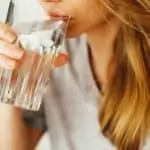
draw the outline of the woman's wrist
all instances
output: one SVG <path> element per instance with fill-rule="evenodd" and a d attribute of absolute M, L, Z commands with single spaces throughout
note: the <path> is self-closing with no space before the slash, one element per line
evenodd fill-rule
<path fill-rule="evenodd" d="M 23 112 L 21 108 L 15 107 L 11 105 L 2 103 L 0 103 L 0 118 L 4 118 L 9 115 L 9 116 L 13 116 L 16 115 L 17 117 L 21 117 L 22 119 L 22 112 Z"/>

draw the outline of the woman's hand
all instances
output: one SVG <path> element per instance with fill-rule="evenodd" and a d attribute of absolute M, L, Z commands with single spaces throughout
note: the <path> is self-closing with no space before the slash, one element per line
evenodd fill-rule
<path fill-rule="evenodd" d="M 0 23 L 0 66 L 1 66 L 7 69 L 13 69 L 17 67 L 18 63 L 19 60 L 23 58 L 24 52 L 22 48 L 16 47 L 18 46 L 14 44 L 17 39 L 17 36 L 13 30 L 7 25 L 2 23 Z"/>
<path fill-rule="evenodd" d="M 8 25 L 1 23 L 0 24 L 0 66 L 1 66 L 7 69 L 14 69 L 19 65 L 19 61 L 24 58 L 23 57 L 25 52 L 23 48 L 19 47 L 16 43 L 17 39 L 17 35 L 16 34 Z M 67 63 L 68 58 L 67 55 L 60 53 L 57 57 L 54 64 L 54 67 L 59 67 Z"/>

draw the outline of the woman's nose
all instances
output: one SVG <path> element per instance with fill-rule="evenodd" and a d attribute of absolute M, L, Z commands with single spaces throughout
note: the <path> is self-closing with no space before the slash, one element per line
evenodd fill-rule
<path fill-rule="evenodd" d="M 55 3 L 63 1 L 61 0 L 40 0 L 38 1 L 45 2 L 50 2 Z"/>
<path fill-rule="evenodd" d="M 61 1 L 62 3 L 62 0 L 39 0 L 39 1 L 41 4 L 43 8 L 47 13 L 48 14 L 50 14 L 52 10 L 58 7 L 58 3 L 59 5 Z"/>

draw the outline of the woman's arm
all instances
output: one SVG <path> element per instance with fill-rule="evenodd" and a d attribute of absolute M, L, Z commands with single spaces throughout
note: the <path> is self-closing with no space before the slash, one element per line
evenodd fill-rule
<path fill-rule="evenodd" d="M 24 124 L 23 119 L 22 111 L 20 109 L 4 104 L 0 104 L 0 142 L 0 149 L 3 150 L 33 150 L 35 147 L 39 139 L 43 133 L 42 132 L 28 127 Z"/>

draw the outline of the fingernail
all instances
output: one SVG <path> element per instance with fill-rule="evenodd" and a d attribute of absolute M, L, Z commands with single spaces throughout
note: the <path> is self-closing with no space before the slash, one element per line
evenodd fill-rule
<path fill-rule="evenodd" d="M 20 59 L 24 56 L 24 51 L 22 50 L 15 51 L 15 49 L 13 53 L 12 51 L 14 57 Z"/>
<path fill-rule="evenodd" d="M 10 32 L 9 31 L 6 35 L 7 40 L 12 43 L 13 42 L 15 42 L 17 38 L 17 35 L 14 34 Z"/>
<path fill-rule="evenodd" d="M 6 34 L 6 37 L 9 42 L 11 42 L 11 43 L 16 41 L 17 37 L 17 36 L 11 33 L 7 33 L 9 34 Z"/>

